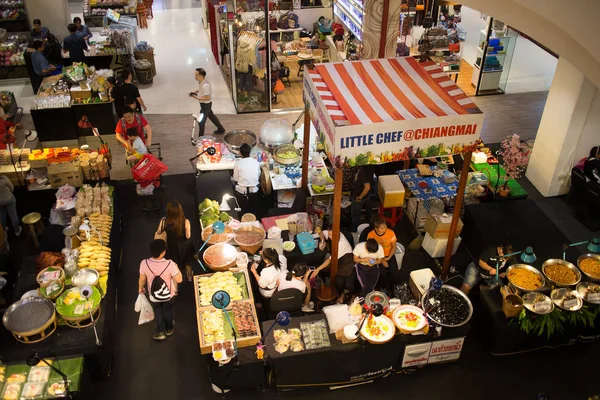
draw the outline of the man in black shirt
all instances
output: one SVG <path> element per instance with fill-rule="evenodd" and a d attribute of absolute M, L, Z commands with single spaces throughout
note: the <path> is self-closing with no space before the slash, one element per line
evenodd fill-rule
<path fill-rule="evenodd" d="M 360 222 L 360 216 L 362 209 L 366 206 L 367 221 L 371 220 L 372 211 L 368 204 L 368 195 L 371 188 L 373 173 L 370 167 L 366 166 L 363 166 L 358 168 L 355 178 L 352 194 L 351 215 L 351 231 L 356 232 Z"/>
<path fill-rule="evenodd" d="M 120 80 L 122 83 L 119 87 L 117 94 L 122 97 L 122 101 L 124 106 L 128 106 L 132 109 L 136 110 L 137 114 L 147 110 L 138 88 L 132 83 L 132 73 L 128 70 L 121 72 L 120 76 Z M 113 95 L 116 104 L 117 100 Z"/>
<path fill-rule="evenodd" d="M 466 270 L 463 284 L 461 290 L 467 295 L 473 287 L 482 279 L 489 286 L 497 285 L 496 275 L 498 271 L 499 278 L 504 277 L 504 273 L 500 273 L 496 268 L 503 268 L 510 262 L 512 257 L 507 260 L 504 256 L 505 254 L 509 254 L 513 252 L 513 247 L 509 244 L 493 246 L 484 249 L 480 255 L 477 267 L 474 263 L 470 263 Z"/>
<path fill-rule="evenodd" d="M 69 52 L 69 57 L 72 62 L 85 62 L 85 57 L 84 50 L 89 49 L 84 39 L 80 36 L 76 34 L 77 29 L 74 24 L 69 24 L 68 29 L 70 33 L 63 41 L 63 52 Z"/>

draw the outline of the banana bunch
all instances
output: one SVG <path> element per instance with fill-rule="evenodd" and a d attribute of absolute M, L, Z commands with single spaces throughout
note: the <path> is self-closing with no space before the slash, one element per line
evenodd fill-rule
<path fill-rule="evenodd" d="M 99 242 L 90 240 L 92 241 L 82 242 L 80 248 L 79 247 L 80 253 L 78 260 L 78 268 L 91 268 L 97 270 L 99 273 L 100 277 L 106 276 L 108 274 L 111 257 L 111 249 L 107 246 L 102 246 Z"/>
<path fill-rule="evenodd" d="M 89 216 L 90 224 L 99 232 L 92 233 L 92 240 L 96 240 L 98 237 L 98 233 L 104 244 L 108 244 L 110 240 L 110 235 L 112 224 L 112 218 L 110 215 L 94 213 Z"/>

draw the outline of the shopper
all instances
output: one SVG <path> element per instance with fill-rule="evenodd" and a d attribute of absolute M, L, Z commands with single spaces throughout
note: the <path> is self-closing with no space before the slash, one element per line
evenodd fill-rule
<path fill-rule="evenodd" d="M 35 40 L 33 45 L 35 50 L 31 55 L 31 60 L 33 69 L 35 73 L 39 76 L 43 77 L 59 73 L 56 66 L 49 64 L 49 63 L 44 54 L 44 40 Z"/>
<path fill-rule="evenodd" d="M 266 299 L 270 299 L 277 288 L 279 284 L 280 280 L 281 265 L 277 251 L 271 248 L 268 248 L 262 251 L 262 257 L 265 263 L 265 267 L 261 270 L 260 275 L 257 272 L 258 263 L 254 262 L 251 267 L 251 272 L 258 283 L 260 294 Z"/>
<path fill-rule="evenodd" d="M 354 257 L 353 257 L 356 267 L 358 279 L 362 287 L 360 294 L 360 297 L 365 297 L 366 295 L 374 290 L 379 278 L 379 269 L 378 267 L 384 260 L 385 255 L 382 247 L 373 239 L 367 239 L 366 242 L 360 243 L 356 246 L 353 252 Z"/>
<path fill-rule="evenodd" d="M 83 38 L 87 44 L 89 44 L 89 40 L 93 35 L 87 25 L 83 24 L 82 23 L 81 18 L 77 17 L 76 16 L 73 20 L 73 24 L 75 25 L 77 29 L 76 34 L 79 36 L 83 37 Z"/>
<path fill-rule="evenodd" d="M 311 301 L 311 287 L 307 280 L 312 276 L 306 265 L 302 264 L 296 264 L 286 275 L 285 279 L 281 279 L 277 290 L 279 291 L 287 289 L 296 289 L 305 294 L 301 309 L 302 311 L 307 313 L 314 312 L 314 302 Z"/>
<path fill-rule="evenodd" d="M 127 153 L 127 159 L 131 166 L 135 165 L 143 156 L 143 155 L 148 154 L 148 150 L 143 142 L 139 136 L 136 128 L 129 128 L 126 133 L 128 137 L 129 145 L 129 149 L 130 149 Z"/>
<path fill-rule="evenodd" d="M 37 39 L 43 40 L 47 38 L 48 37 L 50 33 L 48 29 L 47 28 L 42 26 L 40 19 L 34 19 L 33 23 L 34 27 L 31 31 L 31 35 L 34 40 Z"/>
<path fill-rule="evenodd" d="M 119 86 L 119 90 L 116 91 L 115 95 L 120 97 L 119 98 L 118 102 L 123 104 L 125 107 L 129 107 L 139 113 L 147 110 L 138 88 L 132 83 L 132 74 L 130 70 L 126 70 L 121 72 L 120 77 L 121 84 Z"/>
<path fill-rule="evenodd" d="M 150 247 L 151 258 L 142 261 L 140 265 L 140 272 L 138 286 L 138 293 L 143 294 L 148 291 L 149 298 L 155 314 L 156 328 L 153 339 L 161 341 L 172 335 L 174 331 L 174 316 L 173 309 L 174 297 L 177 292 L 177 284 L 182 282 L 182 276 L 178 266 L 174 261 L 165 258 L 167 247 L 165 241 L 159 239 L 151 242 Z M 155 293 L 153 286 L 153 281 L 159 277 L 164 282 L 159 291 Z M 160 298 L 154 297 L 160 294 Z"/>
<path fill-rule="evenodd" d="M 368 201 L 369 194 L 371 187 L 372 178 L 373 174 L 371 168 L 367 166 L 359 167 L 355 176 L 352 194 L 351 213 L 351 228 L 352 232 L 356 232 L 360 222 L 361 210 L 366 207 L 366 211 L 367 221 L 370 221 L 372 212 L 371 208 Z"/>
<path fill-rule="evenodd" d="M 216 126 L 217 130 L 214 131 L 215 134 L 225 133 L 225 129 L 222 125 L 217 117 L 212 110 L 212 91 L 210 83 L 206 79 L 206 71 L 202 68 L 197 68 L 195 72 L 195 78 L 199 83 L 199 88 L 197 91 L 189 93 L 189 96 L 199 101 L 200 105 L 200 113 L 198 118 L 199 126 L 199 136 L 204 136 L 206 120 L 210 119 L 212 123 Z"/>
<path fill-rule="evenodd" d="M 175 262 L 179 265 L 185 266 L 187 279 L 190 283 L 193 278 L 192 262 L 195 255 L 194 243 L 190 240 L 191 236 L 191 226 L 190 222 L 185 216 L 181 205 L 177 201 L 173 200 L 166 205 L 166 217 L 162 218 L 155 234 L 155 238 L 159 238 L 165 240 L 167 244 L 167 257 Z"/>
<path fill-rule="evenodd" d="M 60 43 L 57 39 L 53 34 L 49 33 L 46 40 L 44 44 L 44 54 L 49 63 L 57 66 L 62 65 L 63 61 L 61 54 L 61 47 Z"/>
<path fill-rule="evenodd" d="M 395 256 L 395 252 L 397 241 L 396 235 L 393 230 L 388 228 L 385 220 L 381 217 L 374 217 L 373 224 L 374 229 L 367 236 L 368 239 L 374 239 L 383 248 L 385 257 L 383 262 L 380 265 L 380 279 L 379 286 L 387 290 L 391 289 L 390 286 L 389 277 L 391 277 L 393 283 L 399 283 L 399 274 L 397 262 Z"/>
<path fill-rule="evenodd" d="M 348 301 L 348 296 L 354 292 L 356 274 L 353 256 L 353 251 L 352 247 L 344 234 L 340 233 L 340 237 L 338 243 L 338 266 L 335 285 L 338 294 L 339 294 L 337 302 L 341 304 Z M 319 249 L 324 250 L 329 247 L 329 252 L 325 261 L 313 271 L 312 278 L 316 278 L 321 271 L 329 267 L 331 263 L 331 242 L 333 235 L 331 228 L 321 232 L 320 236 Z"/>
<path fill-rule="evenodd" d="M 512 262 L 512 257 L 507 259 L 503 255 L 513 253 L 513 248 L 511 244 L 505 244 L 486 248 L 480 255 L 477 267 L 473 261 L 467 267 L 463 284 L 461 289 L 467 296 L 472 288 L 473 288 L 483 279 L 486 285 L 490 287 L 494 287 L 500 282 L 496 277 L 497 272 L 496 268 L 503 268 L 506 264 Z M 500 273 L 497 278 L 503 278 L 505 273 Z"/>
<path fill-rule="evenodd" d="M 16 199 L 13 193 L 14 187 L 9 179 L 5 175 L 0 175 L 0 218 L 4 229 L 7 229 L 7 214 L 9 215 L 16 236 L 20 236 L 22 229 L 20 226 L 20 222 L 17 214 L 16 205 Z"/>
<path fill-rule="evenodd" d="M 250 157 L 251 151 L 251 145 L 244 143 L 240 148 L 241 159 L 236 160 L 233 171 L 232 179 L 235 185 L 235 195 L 242 209 L 250 208 L 257 203 L 256 199 L 259 188 L 261 169 L 260 165 L 256 159 Z"/>
<path fill-rule="evenodd" d="M 70 62 L 85 62 L 85 57 L 84 50 L 89 49 L 85 41 L 81 36 L 77 35 L 77 27 L 73 24 L 69 24 L 67 28 L 68 28 L 70 34 L 63 40 L 63 53 L 69 53 Z"/>
<path fill-rule="evenodd" d="M 22 124 L 16 124 L 10 121 L 0 117 L 0 139 L 6 135 L 15 136 L 15 129 L 22 129 Z M 0 140 L 0 149 L 3 150 L 7 149 L 7 145 L 4 140 Z"/>
<path fill-rule="evenodd" d="M 117 123 L 115 131 L 117 140 L 125 146 L 126 150 L 131 150 L 129 144 L 127 132 L 129 128 L 136 128 L 139 137 L 146 146 L 147 148 L 151 146 L 152 142 L 152 130 L 150 125 L 144 117 L 135 113 L 131 108 L 125 108 L 122 113 L 122 117 Z"/>

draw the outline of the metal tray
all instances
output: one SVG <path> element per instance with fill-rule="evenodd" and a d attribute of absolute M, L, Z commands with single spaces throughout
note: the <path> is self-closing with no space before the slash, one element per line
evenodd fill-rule
<path fill-rule="evenodd" d="M 54 304 L 50 300 L 40 297 L 30 297 L 18 301 L 10 306 L 6 311 L 3 317 L 3 323 L 6 329 L 14 333 L 23 333 L 37 330 L 44 326 L 54 316 L 55 310 Z"/>
<path fill-rule="evenodd" d="M 591 304 L 600 304 L 600 299 L 598 300 L 591 301 L 587 299 L 586 293 L 588 288 L 594 286 L 600 286 L 600 285 L 597 284 L 592 282 L 581 282 L 577 285 L 576 289 L 578 293 L 584 300 L 585 301 Z"/>
<path fill-rule="evenodd" d="M 523 292 L 531 292 L 538 291 L 545 286 L 545 279 L 543 275 L 540 271 L 533 267 L 529 265 L 525 264 L 515 264 L 511 266 L 506 270 L 506 276 L 509 281 L 512 285 L 518 289 Z M 509 276 L 509 272 L 514 269 L 525 269 L 530 271 L 536 274 L 540 279 L 541 283 L 541 287 L 536 289 L 528 289 L 521 287 L 517 285 L 512 281 Z"/>
<path fill-rule="evenodd" d="M 558 288 L 551 291 L 550 297 L 555 305 L 562 309 L 566 311 L 577 311 L 582 308 L 583 304 L 583 300 L 577 291 L 569 288 Z M 572 294 L 576 296 L 577 300 L 577 304 L 574 306 L 568 308 L 563 306 L 563 299 L 567 294 Z"/>
<path fill-rule="evenodd" d="M 600 255 L 598 254 L 585 254 L 581 256 L 580 256 L 577 261 L 577 265 L 581 271 L 581 273 L 586 276 L 589 281 L 600 283 L 600 278 L 588 274 L 582 270 L 581 270 L 580 265 L 581 261 L 585 259 L 592 258 L 597 260 L 600 261 Z"/>
<path fill-rule="evenodd" d="M 473 306 L 469 298 L 460 290 L 452 286 L 444 284 L 441 290 L 445 290 L 452 291 L 460 295 L 467 302 L 469 309 L 469 313 L 466 319 L 462 322 L 458 324 L 453 325 L 441 323 L 433 318 L 428 314 L 426 314 L 429 318 L 437 324 L 442 326 L 449 327 L 458 327 L 463 325 L 467 323 L 471 318 L 473 314 Z M 426 308 L 425 299 L 427 298 L 428 290 L 422 295 L 421 301 L 422 307 Z"/>
<path fill-rule="evenodd" d="M 554 309 L 554 302 L 547 296 L 541 293 L 537 292 L 530 292 L 526 293 L 522 296 L 523 300 L 525 309 L 526 308 L 533 313 L 542 315 L 551 313 Z M 542 303 L 548 305 L 548 308 L 542 311 L 538 308 L 537 310 L 534 306 L 535 303 Z M 535 301 L 538 297 L 542 300 L 539 301 Z"/>
<path fill-rule="evenodd" d="M 577 267 L 571 263 L 567 261 L 559 259 L 549 259 L 543 263 L 542 267 L 542 271 L 546 279 L 555 286 L 560 287 L 569 287 L 577 285 L 581 281 L 582 275 L 580 271 Z M 575 273 L 576 277 L 576 281 L 572 283 L 568 284 L 560 283 L 551 279 L 546 273 L 546 268 L 552 265 L 558 265 L 562 265 L 568 268 Z"/>

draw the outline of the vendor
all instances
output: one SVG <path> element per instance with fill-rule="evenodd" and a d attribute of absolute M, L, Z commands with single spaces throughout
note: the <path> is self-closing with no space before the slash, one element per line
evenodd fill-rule
<path fill-rule="evenodd" d="M 395 255 L 397 240 L 396 236 L 393 230 L 388 228 L 385 220 L 381 217 L 376 217 L 373 221 L 373 225 L 374 229 L 367 235 L 367 239 L 374 239 L 383 248 L 385 256 L 383 261 L 380 265 L 380 287 L 387 289 L 390 289 L 388 275 L 392 275 L 393 283 L 398 283 L 398 267 Z"/>
<path fill-rule="evenodd" d="M 311 287 L 307 280 L 310 278 L 311 274 L 306 265 L 302 264 L 296 264 L 286 275 L 285 279 L 281 279 L 277 290 L 279 291 L 287 289 L 296 289 L 305 294 L 302 309 L 303 312 L 314 312 L 314 302 L 311 301 Z"/>
<path fill-rule="evenodd" d="M 71 62 L 85 62 L 85 57 L 84 50 L 88 49 L 86 42 L 81 36 L 77 35 L 77 27 L 73 24 L 69 24 L 67 28 L 68 28 L 70 34 L 63 40 L 63 54 L 69 52 L 69 57 Z"/>
<path fill-rule="evenodd" d="M 379 279 L 379 266 L 384 260 L 385 255 L 382 247 L 373 239 L 367 239 L 366 242 L 360 243 L 356 246 L 353 252 L 353 259 L 356 264 L 357 276 L 362 288 L 359 296 L 364 298 L 368 293 L 373 291 Z"/>
<path fill-rule="evenodd" d="M 371 208 L 368 201 L 368 197 L 371 187 L 371 183 L 373 174 L 371 168 L 367 166 L 364 166 L 357 169 L 355 176 L 352 194 L 351 215 L 351 228 L 352 232 L 356 232 L 360 222 L 361 210 L 366 207 L 366 211 L 367 221 L 370 221 L 372 212 Z"/>
<path fill-rule="evenodd" d="M 267 248 L 262 253 L 262 257 L 265 263 L 265 267 L 261 271 L 259 276 L 257 271 L 258 263 L 254 262 L 251 267 L 251 272 L 257 281 L 261 295 L 266 299 L 270 299 L 280 283 L 280 279 L 281 267 L 277 251 L 271 248 Z"/>
<path fill-rule="evenodd" d="M 131 150 L 127 132 L 129 128 L 136 128 L 139 137 L 145 145 L 147 147 L 151 146 L 152 140 L 152 128 L 144 117 L 135 113 L 132 109 L 126 108 L 123 112 L 122 117 L 117 124 L 115 131 L 117 140 L 125 146 L 126 150 Z"/>
<path fill-rule="evenodd" d="M 496 276 L 497 272 L 496 268 L 502 268 L 511 260 L 504 257 L 505 254 L 509 254 L 513 252 L 513 248 L 511 244 L 507 244 L 486 248 L 480 255 L 477 266 L 472 261 L 469 265 L 466 270 L 463 284 L 461 290 L 468 295 L 471 289 L 477 285 L 482 278 L 487 286 L 494 286 L 499 283 Z M 503 278 L 505 273 L 499 274 L 499 278 Z"/>
<path fill-rule="evenodd" d="M 53 75 L 60 73 L 56 66 L 49 64 L 44 54 L 44 40 L 35 40 L 33 45 L 35 50 L 31 56 L 31 60 L 33 69 L 36 74 L 42 77 Z"/>
<path fill-rule="evenodd" d="M 77 28 L 76 33 L 78 36 L 84 37 L 83 38 L 87 44 L 89 44 L 89 40 L 93 35 L 87 25 L 83 24 L 80 17 L 76 17 L 73 19 L 73 23 L 76 27 Z"/>
<path fill-rule="evenodd" d="M 258 188 L 261 171 L 260 165 L 258 161 L 250 157 L 251 151 L 251 146 L 245 142 L 240 148 L 241 159 L 236 160 L 233 171 L 233 176 L 232 178 L 235 184 L 236 192 L 240 194 L 245 195 L 258 192 Z"/>
<path fill-rule="evenodd" d="M 337 301 L 338 305 L 349 301 L 348 296 L 354 292 L 356 275 L 354 266 L 353 251 L 352 247 L 344 234 L 340 233 L 340 237 L 338 243 L 338 266 L 335 284 L 336 289 L 339 296 Z M 320 238 L 319 249 L 323 250 L 328 247 L 331 248 L 331 242 L 333 234 L 331 229 L 320 232 Z M 318 276 L 319 272 L 329 267 L 331 263 L 331 254 L 329 253 L 326 260 L 311 274 L 314 279 Z"/>
<path fill-rule="evenodd" d="M 47 28 L 42 26 L 41 21 L 40 19 L 34 19 L 33 23 L 34 27 L 31 31 L 31 35 L 34 40 L 37 39 L 43 40 L 47 38 L 50 33 L 48 29 Z"/>
<path fill-rule="evenodd" d="M 47 60 L 51 63 L 55 65 L 62 65 L 63 62 L 61 54 L 61 46 L 59 41 L 54 35 L 50 33 L 47 38 L 44 44 L 44 54 Z"/>

